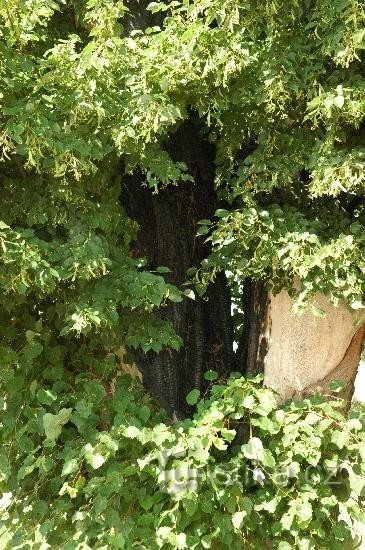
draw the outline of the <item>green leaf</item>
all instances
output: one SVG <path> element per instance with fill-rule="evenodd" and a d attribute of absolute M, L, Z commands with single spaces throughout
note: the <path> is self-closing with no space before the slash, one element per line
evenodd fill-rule
<path fill-rule="evenodd" d="M 262 442 L 258 437 L 252 437 L 247 444 L 242 445 L 241 449 L 245 457 L 249 459 L 254 460 L 263 461 L 264 457 L 264 450 Z"/>
<path fill-rule="evenodd" d="M 14 376 L 8 381 L 6 386 L 9 393 L 15 393 L 21 391 L 25 383 L 25 380 L 23 376 Z"/>
<path fill-rule="evenodd" d="M 88 451 L 90 452 L 85 453 L 85 458 L 88 464 L 94 469 L 98 469 L 105 463 L 106 459 L 104 456 L 97 452 L 92 451 Z"/>
<path fill-rule="evenodd" d="M 217 209 L 215 212 L 215 216 L 219 218 L 224 218 L 228 216 L 229 216 L 230 212 L 228 210 L 224 209 Z"/>
<path fill-rule="evenodd" d="M 275 459 L 272 453 L 269 449 L 264 449 L 263 455 L 262 462 L 265 467 L 270 469 L 274 469 L 276 465 Z"/>
<path fill-rule="evenodd" d="M 294 519 L 294 512 L 292 509 L 291 511 L 285 514 L 281 517 L 280 522 L 281 525 L 283 530 L 288 531 L 291 529 Z"/>
<path fill-rule="evenodd" d="M 189 298 L 193 300 L 195 300 L 195 294 L 193 290 L 191 289 L 187 289 L 183 291 L 183 294 Z"/>
<path fill-rule="evenodd" d="M 233 441 L 236 436 L 237 433 L 236 430 L 230 430 L 223 428 L 222 427 L 221 434 L 221 435 L 225 440 L 230 442 Z"/>
<path fill-rule="evenodd" d="M 79 462 L 74 458 L 65 461 L 61 474 L 61 476 L 66 476 L 76 472 L 77 471 L 79 466 Z"/>
<path fill-rule="evenodd" d="M 244 511 L 237 511 L 239 512 L 235 512 L 232 516 L 232 523 L 235 529 L 239 530 L 242 527 L 244 519 L 247 515 L 248 514 Z"/>
<path fill-rule="evenodd" d="M 152 12 L 152 13 L 156 13 L 160 11 L 163 11 L 168 8 L 164 2 L 152 2 L 150 3 L 149 3 L 146 9 Z"/>
<path fill-rule="evenodd" d="M 153 505 L 155 501 L 155 500 L 151 495 L 147 495 L 142 499 L 141 499 L 140 503 L 142 507 L 145 511 L 148 511 Z"/>
<path fill-rule="evenodd" d="M 348 444 L 349 440 L 349 433 L 346 431 L 340 431 L 334 430 L 331 435 L 331 443 L 335 444 L 339 449 L 342 449 Z"/>
<path fill-rule="evenodd" d="M 138 409 L 138 416 L 145 424 L 151 415 L 151 409 L 147 406 L 142 406 L 142 407 Z"/>
<path fill-rule="evenodd" d="M 341 392 L 344 388 L 345 386 L 345 382 L 340 380 L 332 380 L 329 385 L 330 390 L 335 393 Z"/>
<path fill-rule="evenodd" d="M 129 426 L 125 429 L 124 434 L 127 437 L 131 439 L 134 439 L 138 437 L 140 433 L 140 429 L 137 427 L 132 425 L 130 426 Z"/>
<path fill-rule="evenodd" d="M 352 418 L 346 422 L 346 427 L 350 430 L 352 430 L 359 431 L 363 429 L 363 425 L 361 421 L 357 418 Z"/>
<path fill-rule="evenodd" d="M 42 388 L 38 390 L 36 395 L 39 402 L 40 403 L 44 405 L 50 405 L 57 399 L 57 395 L 56 395 L 51 391 Z"/>
<path fill-rule="evenodd" d="M 253 502 L 250 498 L 245 496 L 241 499 L 240 500 L 240 507 L 245 511 L 247 515 L 250 515 L 253 509 Z"/>
<path fill-rule="evenodd" d="M 365 309 L 365 305 L 362 301 L 356 300 L 352 302 L 351 303 L 350 305 L 352 309 L 357 310 L 361 309 Z"/>
<path fill-rule="evenodd" d="M 198 389 L 194 389 L 190 391 L 186 397 L 186 402 L 190 405 L 192 406 L 197 404 L 198 401 L 200 396 L 200 392 Z"/>
<path fill-rule="evenodd" d="M 165 266 L 160 266 L 156 268 L 156 272 L 159 273 L 171 273 L 171 269 Z"/>
<path fill-rule="evenodd" d="M 202 236 L 208 234 L 210 230 L 208 226 L 205 226 L 203 225 L 199 227 L 196 233 L 197 236 Z"/>
<path fill-rule="evenodd" d="M 183 506 L 186 511 L 188 515 L 188 516 L 192 517 L 196 514 L 198 506 L 198 502 L 194 499 L 189 498 L 185 498 L 182 502 Z"/>
<path fill-rule="evenodd" d="M 212 370 L 209 370 L 204 373 L 204 379 L 209 381 L 213 381 L 217 379 L 218 378 L 218 374 L 217 372 Z"/>
<path fill-rule="evenodd" d="M 186 535 L 185 533 L 180 533 L 176 535 L 176 541 L 177 547 L 179 550 L 182 549 L 187 548 Z"/>
<path fill-rule="evenodd" d="M 61 433 L 63 426 L 69 421 L 71 417 L 72 409 L 71 408 L 67 409 L 61 409 L 59 413 L 55 415 L 49 413 L 43 414 L 43 424 L 45 432 L 47 439 L 54 440 L 58 438 Z"/>
<path fill-rule="evenodd" d="M 296 508 L 296 512 L 298 519 L 302 522 L 307 522 L 312 518 L 313 512 L 312 506 L 310 502 L 308 501 L 304 501 Z"/>
<path fill-rule="evenodd" d="M 31 330 L 27 330 L 25 333 L 26 338 L 27 342 L 31 342 L 37 335 L 37 333 Z"/>
<path fill-rule="evenodd" d="M 258 427 L 264 431 L 271 433 L 275 433 L 277 431 L 275 426 L 271 419 L 267 417 L 260 417 L 252 419 L 251 424 Z"/>
<path fill-rule="evenodd" d="M 37 380 L 33 380 L 30 385 L 29 390 L 33 398 L 35 396 L 38 385 L 38 384 Z"/>
<path fill-rule="evenodd" d="M 126 540 L 123 534 L 121 533 L 114 533 L 116 534 L 109 535 L 109 543 L 111 548 L 117 548 L 122 549 L 126 548 Z"/>
<path fill-rule="evenodd" d="M 257 403 L 253 395 L 245 395 L 247 396 L 243 397 L 242 402 L 241 401 L 243 407 L 248 409 L 251 410 L 254 408 Z"/>
<path fill-rule="evenodd" d="M 344 105 L 344 97 L 343 95 L 339 95 L 335 97 L 333 101 L 334 101 L 334 103 L 337 107 L 342 108 Z"/>

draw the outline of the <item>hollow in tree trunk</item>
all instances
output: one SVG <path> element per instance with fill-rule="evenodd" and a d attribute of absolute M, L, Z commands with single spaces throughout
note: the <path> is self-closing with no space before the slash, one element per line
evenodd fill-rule
<path fill-rule="evenodd" d="M 175 186 L 171 185 L 155 194 L 143 185 L 143 177 L 139 174 L 123 177 L 122 202 L 128 215 L 138 222 L 140 229 L 134 247 L 135 253 L 148 259 L 151 271 L 159 266 L 166 266 L 172 271 L 164 278 L 179 287 L 187 280 L 187 268 L 199 267 L 202 260 L 209 255 L 209 247 L 202 237 L 196 237 L 199 220 L 212 217 L 218 205 L 214 184 L 214 147 L 202 136 L 193 122 L 183 124 L 168 142 L 167 149 L 174 160 L 185 162 L 195 182 L 182 182 Z M 204 371 L 212 369 L 223 375 L 233 369 L 233 330 L 230 293 L 225 275 L 222 271 L 209 286 L 205 296 L 194 300 L 186 299 L 180 303 L 171 303 L 161 310 L 161 316 L 171 322 L 176 332 L 183 340 L 183 348 L 178 351 L 166 350 L 159 353 L 152 352 L 134 354 L 146 388 L 157 396 L 162 405 L 178 417 L 184 416 L 190 412 L 185 399 L 188 392 L 194 388 L 204 390 Z"/>

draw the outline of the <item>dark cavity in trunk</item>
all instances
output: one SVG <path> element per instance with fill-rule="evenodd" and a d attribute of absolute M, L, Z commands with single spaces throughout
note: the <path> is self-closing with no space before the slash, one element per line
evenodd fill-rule
<path fill-rule="evenodd" d="M 166 265 L 172 271 L 164 278 L 179 287 L 187 280 L 186 270 L 191 267 L 199 267 L 202 260 L 208 256 L 210 248 L 203 237 L 196 237 L 199 220 L 212 217 L 218 206 L 214 185 L 214 167 L 215 149 L 192 122 L 186 122 L 171 137 L 166 147 L 173 160 L 185 162 L 195 182 L 182 182 L 175 186 L 171 185 L 155 194 L 144 185 L 142 175 L 123 176 L 121 201 L 128 215 L 138 222 L 140 229 L 133 250 L 134 254 L 148 258 L 150 270 Z M 159 311 L 162 317 L 171 322 L 176 332 L 183 340 L 183 347 L 180 351 L 165 350 L 161 352 L 134 353 L 136 364 L 142 373 L 145 386 L 171 414 L 182 417 L 192 412 L 185 400 L 187 393 L 195 388 L 203 392 L 206 385 L 202 374 L 209 369 L 217 371 L 221 375 L 227 375 L 234 367 L 233 334 L 230 292 L 225 275 L 222 271 L 209 286 L 205 298 L 187 299 L 180 303 L 171 303 Z"/>

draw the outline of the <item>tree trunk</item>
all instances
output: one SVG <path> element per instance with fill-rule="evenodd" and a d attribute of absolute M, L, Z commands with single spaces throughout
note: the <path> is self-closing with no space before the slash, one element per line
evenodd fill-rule
<path fill-rule="evenodd" d="M 264 372 L 264 361 L 268 348 L 268 328 L 267 323 L 269 319 L 267 314 L 269 303 L 269 298 L 264 281 L 254 281 L 250 279 L 246 279 L 243 290 L 242 304 L 243 318 L 243 329 L 236 356 L 237 370 L 242 370 L 246 376 L 255 376 Z"/>
<path fill-rule="evenodd" d="M 250 376 L 264 372 L 264 383 L 276 390 L 282 400 L 303 396 L 313 391 L 327 392 L 329 381 L 342 378 L 346 384 L 343 396 L 350 400 L 353 392 L 353 384 L 359 361 L 365 325 L 355 327 L 355 320 L 344 306 L 335 309 L 324 296 L 317 296 L 318 307 L 328 312 L 325 319 L 316 318 L 310 312 L 299 318 L 291 314 L 292 301 L 285 291 L 274 297 L 268 293 L 263 282 L 246 281 L 243 298 L 244 328 L 235 358 L 233 354 L 233 330 L 230 294 L 225 276 L 222 272 L 209 287 L 206 298 L 169 305 L 160 314 L 170 321 L 185 343 L 180 352 L 166 351 L 159 353 L 135 354 L 137 365 L 143 375 L 144 384 L 170 412 L 182 417 L 190 412 L 185 401 L 186 394 L 193 388 L 204 389 L 203 372 L 211 368 L 223 375 L 233 369 Z M 156 195 L 142 185 L 144 179 L 138 174 L 123 179 L 122 200 L 128 214 L 139 223 L 140 229 L 134 253 L 148 258 L 150 269 L 166 265 L 172 270 L 168 280 L 178 286 L 185 282 L 188 267 L 199 267 L 200 263 L 209 253 L 209 248 L 201 238 L 196 238 L 197 222 L 203 218 L 211 218 L 218 205 L 214 189 L 214 147 L 199 134 L 198 126 L 191 122 L 183 124 L 169 141 L 166 147 L 174 160 L 185 162 L 195 180 L 195 184 L 185 183 L 161 191 Z M 130 13 L 124 17 L 124 33 L 128 34 L 133 30 L 163 24 L 163 14 L 153 14 L 147 10 L 148 0 L 132 0 L 129 4 Z"/>
<path fill-rule="evenodd" d="M 155 194 L 143 184 L 141 175 L 123 177 L 122 202 L 128 215 L 138 222 L 140 228 L 134 248 L 135 254 L 149 258 L 149 270 L 160 266 L 168 266 L 172 272 L 164 278 L 179 287 L 187 280 L 186 270 L 191 267 L 199 267 L 201 262 L 209 253 L 209 248 L 202 237 L 196 237 L 198 227 L 197 222 L 203 218 L 211 218 L 218 206 L 214 185 L 214 147 L 200 135 L 199 130 L 193 123 L 185 123 L 170 139 L 166 147 L 174 160 L 185 162 L 196 182 L 182 182 L 176 186 L 171 185 Z M 211 369 L 223 374 L 228 373 L 233 367 L 233 330 L 230 294 L 225 274 L 221 272 L 209 286 L 205 298 L 187 299 L 180 303 L 172 303 L 161 310 L 161 316 L 172 323 L 175 330 L 183 339 L 183 347 L 179 352 L 168 350 L 158 353 L 134 354 L 146 388 L 158 397 L 163 406 L 178 417 L 184 416 L 190 412 L 185 399 L 188 392 L 194 388 L 204 390 L 204 371 Z"/>
<path fill-rule="evenodd" d="M 310 311 L 301 316 L 294 315 L 291 311 L 293 301 L 285 290 L 274 297 L 270 292 L 266 297 L 262 290 L 262 283 L 252 283 L 250 306 L 252 311 L 250 317 L 245 316 L 249 325 L 246 329 L 249 335 L 249 352 L 247 364 L 248 374 L 255 374 L 260 368 L 264 375 L 264 383 L 278 392 L 280 399 L 300 398 L 315 392 L 330 394 L 329 384 L 333 380 L 342 380 L 345 384 L 343 391 L 338 395 L 350 402 L 354 389 L 354 382 L 359 364 L 364 333 L 364 310 L 352 315 L 345 305 L 334 307 L 324 295 L 318 294 L 315 300 L 316 306 L 326 312 L 326 318 L 317 318 Z"/>

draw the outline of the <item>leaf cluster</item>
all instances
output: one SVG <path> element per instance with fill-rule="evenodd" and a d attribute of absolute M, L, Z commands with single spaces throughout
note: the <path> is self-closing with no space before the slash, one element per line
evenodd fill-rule
<path fill-rule="evenodd" d="M 198 403 L 194 418 L 171 424 L 145 393 L 138 383 L 124 376 L 114 377 L 109 365 L 103 365 L 110 375 L 96 378 L 92 369 L 76 375 L 61 368 L 54 361 L 41 375 L 34 363 L 27 376 L 10 378 L 5 386 L 1 415 L 2 428 L 1 467 L 1 537 L 7 547 L 80 549 L 87 548 L 233 548 L 260 548 L 264 545 L 279 549 L 355 548 L 361 539 L 361 524 L 364 520 L 365 474 L 365 428 L 363 411 L 359 408 L 346 417 L 342 413 L 342 401 L 317 396 L 277 407 L 275 393 L 261 386 L 260 379 L 247 380 L 233 375 L 223 384 L 216 381 L 217 374 L 211 371 L 206 374 L 211 383 L 210 395 L 201 401 L 196 391 L 187 396 L 190 404 Z M 41 352 L 33 340 L 25 353 L 29 362 Z M 58 354 L 54 349 L 50 359 Z"/>

